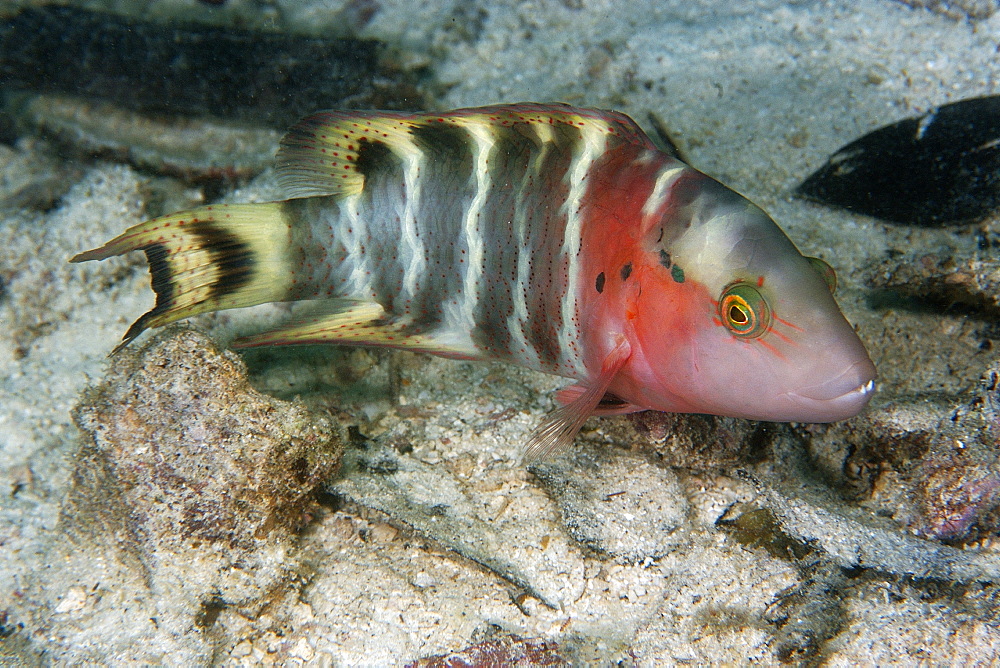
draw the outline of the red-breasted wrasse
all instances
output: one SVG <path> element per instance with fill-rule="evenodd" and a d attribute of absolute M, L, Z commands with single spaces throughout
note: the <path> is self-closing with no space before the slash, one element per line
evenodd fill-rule
<path fill-rule="evenodd" d="M 393 347 L 469 360 L 502 360 L 577 381 L 557 394 L 560 406 L 535 430 L 525 454 L 533 459 L 568 445 L 588 416 L 644 410 L 703 413 L 772 421 L 828 422 L 855 416 L 871 399 L 876 372 L 863 345 L 833 299 L 833 270 L 819 259 L 804 257 L 768 215 L 740 195 L 658 149 L 629 117 L 616 112 L 527 103 L 431 113 L 324 111 L 305 118 L 286 134 L 278 154 L 278 177 L 288 199 L 279 202 L 207 206 L 147 221 L 71 261 L 99 260 L 141 249 L 147 256 L 157 302 L 126 331 L 122 347 L 146 329 L 204 312 L 282 301 L 316 300 L 311 316 L 235 342 L 237 346 L 319 343 Z"/>

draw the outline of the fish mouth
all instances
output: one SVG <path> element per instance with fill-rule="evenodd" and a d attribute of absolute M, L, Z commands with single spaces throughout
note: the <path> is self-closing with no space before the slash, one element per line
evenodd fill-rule
<path fill-rule="evenodd" d="M 874 391 L 875 385 L 874 379 L 872 379 L 860 386 L 842 395 L 834 400 L 848 400 L 856 398 L 865 398 Z"/>
<path fill-rule="evenodd" d="M 800 405 L 808 405 L 816 411 L 818 420 L 833 421 L 853 417 L 867 404 L 874 392 L 876 372 L 870 360 L 865 359 L 852 364 L 839 375 L 821 383 L 788 392 L 787 396 Z"/>

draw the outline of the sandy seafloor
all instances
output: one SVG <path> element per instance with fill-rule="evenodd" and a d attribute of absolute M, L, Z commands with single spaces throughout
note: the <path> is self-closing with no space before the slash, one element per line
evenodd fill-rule
<path fill-rule="evenodd" d="M 591 457 L 599 466 L 574 475 L 594 478 L 609 495 L 626 489 L 634 503 L 601 518 L 603 545 L 625 545 L 616 557 L 586 549 L 571 537 L 556 499 L 518 461 L 519 448 L 550 404 L 559 380 L 501 366 L 419 358 L 333 358 L 329 364 L 398 365 L 398 398 L 373 380 L 368 402 L 348 396 L 342 408 L 372 434 L 401 433 L 413 446 L 398 454 L 391 497 L 412 502 L 406 510 L 377 513 L 352 504 L 323 513 L 296 544 L 312 573 L 293 593 L 251 620 L 224 608 L 211 629 L 163 630 L 149 624 L 149 607 L 171 608 L 169 589 L 129 607 L 127 591 L 96 596 L 97 585 L 61 569 L 52 541 L 82 435 L 69 416 L 83 388 L 100 379 L 123 329 L 152 304 L 146 275 L 137 261 L 69 266 L 65 259 L 142 220 L 152 174 L 108 161 L 62 166 L 38 140 L 25 141 L 0 148 L 0 194 L 7 196 L 54 174 L 73 183 L 54 209 L 45 213 L 6 207 L 0 213 L 0 262 L 7 282 L 0 296 L 0 600 L 6 657 L 57 663 L 392 665 L 459 649 L 501 632 L 553 640 L 578 665 L 777 664 L 774 627 L 763 620 L 783 591 L 802 581 L 802 571 L 789 560 L 740 543 L 714 525 L 729 504 L 754 498 L 754 490 L 731 472 L 705 474 L 652 466 L 640 455 L 619 449 Z M 971 347 L 945 366 L 925 366 L 920 334 L 885 337 L 887 315 L 866 305 L 860 272 L 891 248 L 973 248 L 972 235 L 892 226 L 790 197 L 793 187 L 843 144 L 885 123 L 920 113 L 938 104 L 998 91 L 1000 15 L 970 23 L 885 0 L 712 2 L 708 1 L 385 1 L 364 33 L 399 45 L 412 58 L 429 64 L 442 86 L 440 108 L 529 100 L 615 108 L 645 123 L 649 110 L 663 118 L 692 163 L 767 209 L 805 253 L 823 255 L 838 271 L 846 316 L 871 335 L 884 393 L 967 390 L 992 359 Z M 995 663 L 1000 660 L 1000 628 L 943 597 L 920 597 L 892 574 L 875 574 L 840 599 L 840 627 L 813 655 L 834 665 Z M 289 398 L 303 387 L 336 393 L 336 383 L 319 376 L 312 353 L 254 369 L 259 386 Z M 332 3 L 275 1 L 266 6 L 294 26 L 321 24 Z M 925 314 L 895 324 L 958 340 L 965 322 Z M 238 315 L 203 318 L 196 323 L 223 342 L 248 321 Z M 439 507 L 466 532 L 440 531 L 412 516 L 414 507 Z M 268 172 L 225 199 L 237 202 L 273 196 L 272 174 Z M 342 494 L 364 500 L 362 484 L 341 479 Z M 163 2 L 156 7 L 208 13 L 206 5 Z M 256 3 L 233 1 L 225 11 L 252 14 Z M 876 347 L 892 340 L 914 346 L 908 353 Z M 478 560 L 460 556 L 462 541 L 482 551 Z M 177 186 L 179 200 L 198 196 Z"/>

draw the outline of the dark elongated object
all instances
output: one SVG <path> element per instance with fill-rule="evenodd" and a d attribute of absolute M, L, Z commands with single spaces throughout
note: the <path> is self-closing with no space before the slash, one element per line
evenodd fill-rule
<path fill-rule="evenodd" d="M 0 24 L 0 84 L 5 89 L 66 93 L 110 102 L 138 111 L 165 112 L 243 120 L 281 127 L 318 108 L 386 106 L 399 109 L 399 72 L 389 72 L 379 63 L 380 42 L 353 38 L 325 39 L 186 24 L 182 25 L 145 22 L 68 7 L 47 6 L 25 9 Z"/>
<path fill-rule="evenodd" d="M 797 193 L 810 199 L 894 222 L 923 225 L 948 224 L 982 219 L 1000 208 L 1000 95 L 968 99 L 942 106 L 922 116 L 908 119 L 883 127 L 844 146 L 798 187 Z"/>

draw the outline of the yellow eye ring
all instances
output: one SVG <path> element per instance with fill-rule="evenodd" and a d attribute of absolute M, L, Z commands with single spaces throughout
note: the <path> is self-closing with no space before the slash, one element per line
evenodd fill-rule
<path fill-rule="evenodd" d="M 769 329 L 771 320 L 771 311 L 766 301 L 757 289 L 748 283 L 738 282 L 727 287 L 723 292 L 719 302 L 719 318 L 735 337 L 746 339 L 757 338 L 763 334 Z"/>

